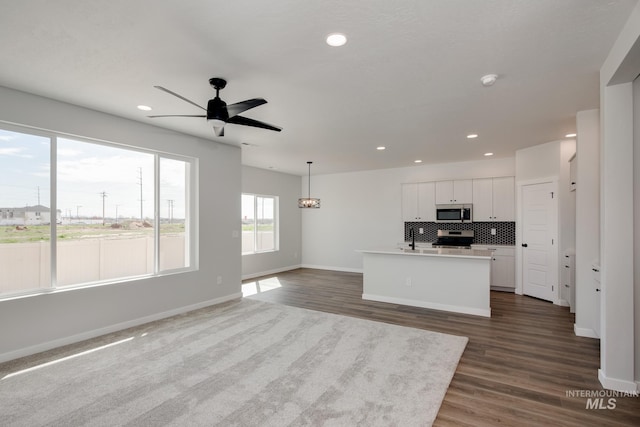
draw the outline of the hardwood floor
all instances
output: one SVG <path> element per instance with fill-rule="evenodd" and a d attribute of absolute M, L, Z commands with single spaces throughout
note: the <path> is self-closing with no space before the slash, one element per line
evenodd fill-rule
<path fill-rule="evenodd" d="M 591 393 L 602 390 L 597 378 L 599 363 L 599 340 L 577 337 L 573 333 L 574 317 L 567 308 L 525 296 L 499 292 L 491 292 L 492 318 L 487 318 L 362 300 L 362 274 L 309 269 L 299 269 L 270 276 L 245 281 L 243 288 L 257 292 L 248 298 L 396 324 L 469 337 L 468 343 L 435 422 L 435 426 L 487 426 L 506 425 L 529 426 L 591 426 L 640 425 L 640 398 L 616 397 L 614 409 L 587 409 L 587 397 L 572 396 L 567 393 Z M 609 396 L 604 396 L 603 407 L 607 407 Z"/>

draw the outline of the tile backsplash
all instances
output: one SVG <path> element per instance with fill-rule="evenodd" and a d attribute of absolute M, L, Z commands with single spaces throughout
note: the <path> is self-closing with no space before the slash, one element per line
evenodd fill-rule
<path fill-rule="evenodd" d="M 446 223 L 424 222 L 405 222 L 404 231 L 404 240 L 409 242 L 409 229 L 415 228 L 415 238 L 416 242 L 434 242 L 437 237 L 437 229 L 456 230 L 474 230 L 475 234 L 474 243 L 479 244 L 510 245 L 515 245 L 515 222 L 484 222 L 462 223 Z M 496 229 L 496 235 L 491 235 L 491 229 Z M 424 234 L 419 234 L 419 228 L 423 228 Z"/>

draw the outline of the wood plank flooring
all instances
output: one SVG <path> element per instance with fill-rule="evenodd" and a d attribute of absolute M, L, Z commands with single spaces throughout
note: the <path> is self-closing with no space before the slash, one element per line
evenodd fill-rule
<path fill-rule="evenodd" d="M 599 340 L 577 337 L 573 334 L 574 315 L 566 308 L 525 296 L 499 292 L 491 292 L 492 318 L 487 318 L 377 302 L 362 300 L 362 274 L 309 269 L 298 269 L 291 271 L 245 281 L 243 287 L 257 292 L 248 298 L 345 315 L 469 337 L 469 342 L 446 395 L 435 423 L 436 426 L 490 426 L 503 425 L 526 426 L 594 426 L 640 425 L 640 398 L 615 398 L 615 409 L 587 409 L 587 398 L 567 396 L 573 390 L 603 390 L 597 378 L 599 363 Z M 605 396 L 603 404 L 607 405 L 609 399 Z"/>

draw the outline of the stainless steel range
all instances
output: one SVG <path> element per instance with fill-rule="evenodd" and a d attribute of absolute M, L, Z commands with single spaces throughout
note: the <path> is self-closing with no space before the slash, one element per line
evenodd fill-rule
<path fill-rule="evenodd" d="M 433 243 L 432 247 L 437 248 L 447 248 L 466 249 L 470 249 L 472 243 L 474 243 L 474 230 L 437 230 L 437 240 Z"/>

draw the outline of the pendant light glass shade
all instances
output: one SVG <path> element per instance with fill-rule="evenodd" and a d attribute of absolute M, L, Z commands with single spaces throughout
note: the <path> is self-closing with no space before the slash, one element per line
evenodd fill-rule
<path fill-rule="evenodd" d="M 308 183 L 309 190 L 308 197 L 306 198 L 299 198 L 298 201 L 298 207 L 301 208 L 320 208 L 320 199 L 310 197 L 310 169 L 312 162 L 308 161 L 307 163 L 309 168 Z"/>

